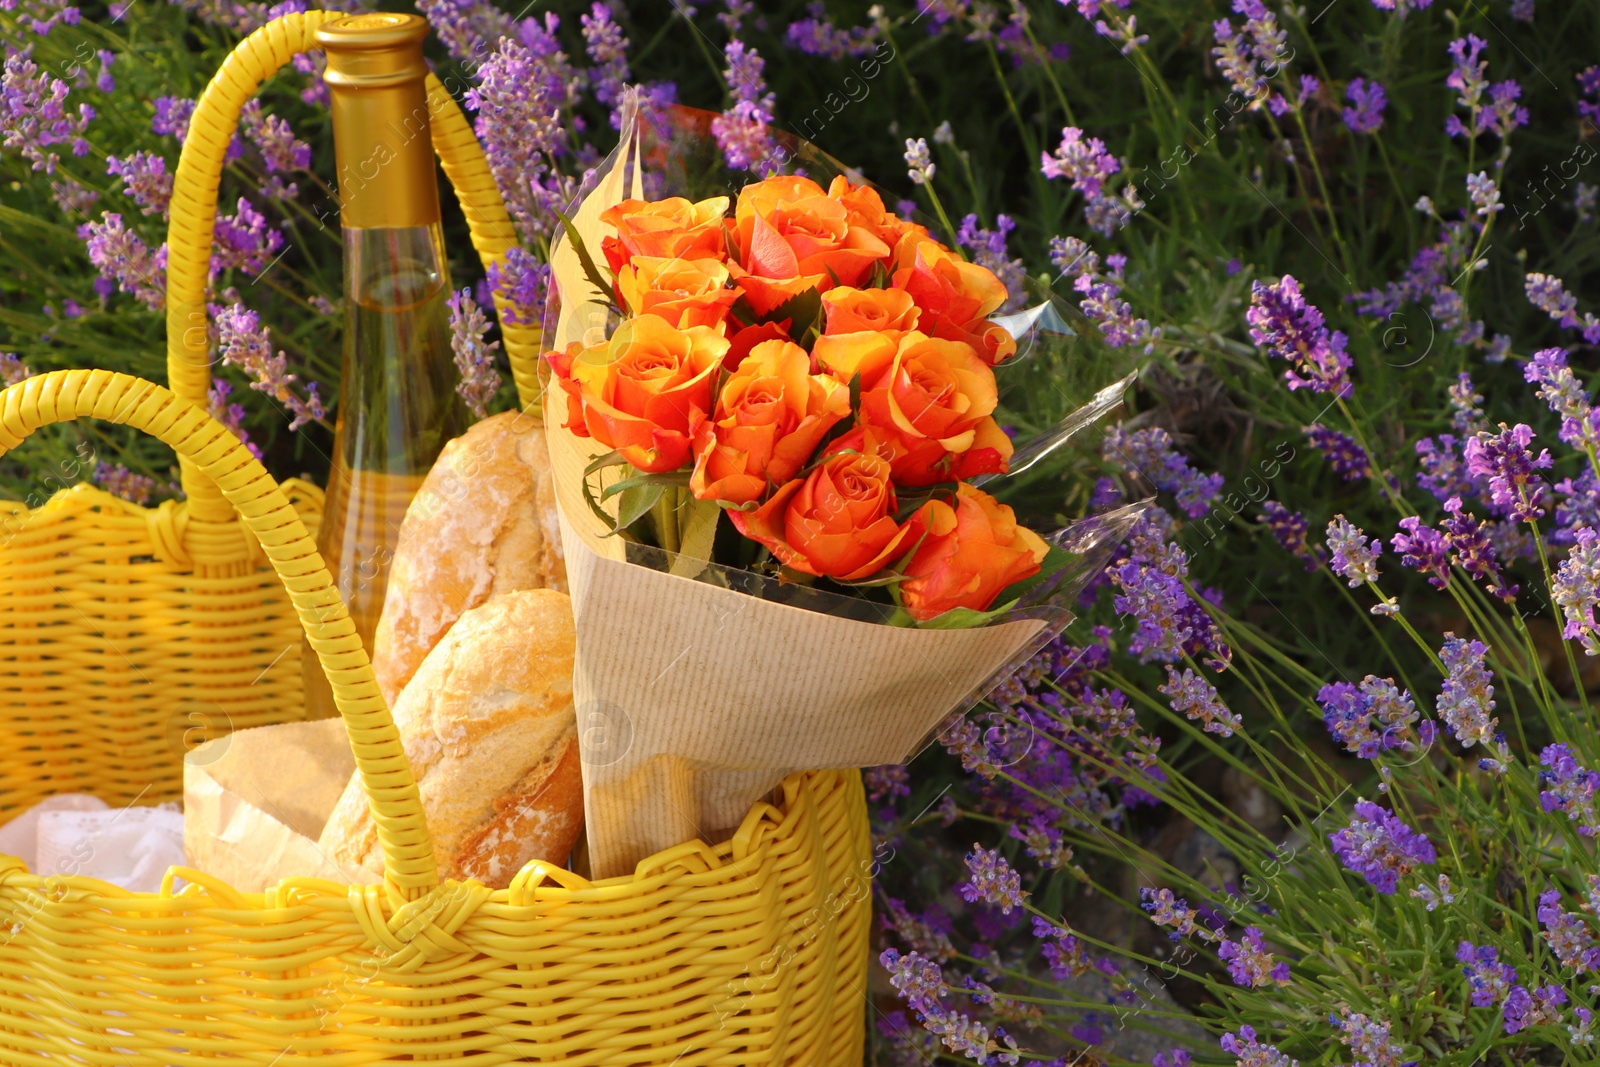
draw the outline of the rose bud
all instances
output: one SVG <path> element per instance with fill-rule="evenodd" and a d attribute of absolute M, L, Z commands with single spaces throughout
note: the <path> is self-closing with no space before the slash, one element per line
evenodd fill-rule
<path fill-rule="evenodd" d="M 703 325 L 679 330 L 657 316 L 647 315 L 626 321 L 607 344 L 582 351 L 570 363 L 570 377 L 560 380 L 569 393 L 576 391 L 581 400 L 584 428 L 598 441 L 621 452 L 630 464 L 642 471 L 656 473 L 677 470 L 691 459 L 691 426 L 711 407 L 711 382 L 729 343 L 719 332 Z"/>
<path fill-rule="evenodd" d="M 696 460 L 689 487 L 696 498 L 742 504 L 760 499 L 771 484 L 787 483 L 803 468 L 827 432 L 850 413 L 849 390 L 828 376 L 811 375 L 808 353 L 789 340 L 770 340 L 757 344 L 723 385 L 714 418 L 701 421 L 693 434 Z"/>
<path fill-rule="evenodd" d="M 761 507 L 749 512 L 729 511 L 729 516 L 741 534 L 766 546 L 782 564 L 807 574 L 855 582 L 881 570 L 912 547 L 921 535 L 921 524 L 915 516 L 903 525 L 894 519 L 897 503 L 888 463 L 877 456 L 835 452 L 804 478 L 787 482 Z"/>
<path fill-rule="evenodd" d="M 1013 510 L 968 484 L 961 483 L 953 506 L 935 499 L 920 509 L 927 531 L 904 570 L 907 579 L 898 587 L 905 608 L 915 618 L 923 622 L 954 608 L 963 607 L 978 611 L 987 610 L 1007 586 L 1038 573 L 1049 546 L 1037 534 L 1016 522 Z"/>

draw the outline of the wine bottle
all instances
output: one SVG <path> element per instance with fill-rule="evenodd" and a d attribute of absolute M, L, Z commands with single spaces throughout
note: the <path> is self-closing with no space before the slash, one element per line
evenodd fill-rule
<path fill-rule="evenodd" d="M 450 283 L 441 230 L 438 187 L 430 131 L 422 47 L 429 23 L 412 14 L 364 13 L 330 22 L 316 32 L 327 58 L 343 250 L 344 312 L 342 367 L 332 460 L 318 545 L 369 653 L 382 608 L 389 567 L 405 511 L 445 443 L 468 428 L 469 412 L 455 390 L 456 372 L 451 359 L 447 305 Z M 318 661 L 307 646 L 302 657 L 308 719 L 334 715 L 332 692 Z"/>

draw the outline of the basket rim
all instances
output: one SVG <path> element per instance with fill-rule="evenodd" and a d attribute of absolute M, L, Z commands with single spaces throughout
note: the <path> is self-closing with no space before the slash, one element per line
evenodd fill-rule
<path fill-rule="evenodd" d="M 522 869 L 507 889 L 490 889 L 475 881 L 444 880 L 421 901 L 433 901 L 463 894 L 479 896 L 480 903 L 515 909 L 538 905 L 616 902 L 688 879 L 714 884 L 733 876 L 751 877 L 772 854 L 774 847 L 795 834 L 801 820 L 816 813 L 819 801 L 828 795 L 850 790 L 852 771 L 827 769 L 795 772 L 781 782 L 782 799 L 777 804 L 764 800 L 753 806 L 732 836 L 714 845 L 697 838 L 642 859 L 632 873 L 593 881 L 548 861 L 534 860 Z M 55 900 L 73 899 L 87 905 L 99 899 L 115 910 L 135 909 L 166 913 L 212 910 L 259 913 L 262 919 L 303 907 L 313 897 L 363 898 L 376 903 L 385 900 L 382 885 L 347 885 L 325 879 L 288 877 L 260 892 L 239 891 L 220 879 L 186 867 L 171 867 L 157 892 L 136 892 L 85 874 L 37 874 L 19 857 L 0 853 L 0 888 L 10 887 Z M 187 883 L 181 890 L 175 886 L 179 877 Z"/>

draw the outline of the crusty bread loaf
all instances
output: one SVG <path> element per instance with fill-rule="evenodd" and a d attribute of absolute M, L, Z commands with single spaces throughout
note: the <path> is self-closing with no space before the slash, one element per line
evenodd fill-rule
<path fill-rule="evenodd" d="M 572 694 L 575 630 L 568 596 L 552 590 L 536 589 L 499 595 L 465 612 L 426 658 L 393 707 L 393 715 L 417 782 L 442 878 L 473 878 L 502 889 L 528 861 L 537 858 L 564 863 L 583 826 L 582 789 Z M 320 845 L 333 861 L 355 874 L 380 875 L 382 859 L 359 774 L 353 776 L 321 835 Z"/>
<path fill-rule="evenodd" d="M 384 606 L 374 637 L 373 668 L 385 697 L 391 706 L 428 653 L 463 613 L 498 594 L 532 588 L 566 589 L 552 471 L 540 419 L 509 411 L 479 422 L 446 445 L 405 515 L 390 570 Z"/>

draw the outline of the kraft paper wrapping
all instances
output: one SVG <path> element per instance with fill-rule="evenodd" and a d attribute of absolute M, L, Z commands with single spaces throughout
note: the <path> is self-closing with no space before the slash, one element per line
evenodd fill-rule
<path fill-rule="evenodd" d="M 574 687 L 583 770 L 589 861 L 594 879 L 630 874 L 642 858 L 697 837 L 713 843 L 737 827 L 749 809 L 792 771 L 904 762 L 943 719 L 982 696 L 981 685 L 1036 638 L 1046 624 L 1029 618 L 971 630 L 937 631 L 892 627 L 822 614 L 624 561 L 625 543 L 607 530 L 582 497 L 583 468 L 605 448 L 564 428 L 556 417 L 546 419 L 577 635 Z M 570 243 L 562 238 L 550 257 L 561 306 L 546 341 L 549 348 L 604 340 L 605 315 Z M 588 250 L 599 257 L 602 211 L 628 196 L 641 197 L 637 133 L 625 117 L 623 139 L 608 170 L 572 216 Z"/>
<path fill-rule="evenodd" d="M 242 892 L 260 892 L 288 877 L 323 878 L 342 883 L 378 884 L 382 882 L 382 872 L 345 871 L 317 847 L 317 838 L 354 771 L 355 763 L 342 719 L 337 717 L 313 722 L 272 725 L 243 730 L 206 743 L 189 753 L 184 768 L 184 840 L 187 866 L 219 878 Z"/>

